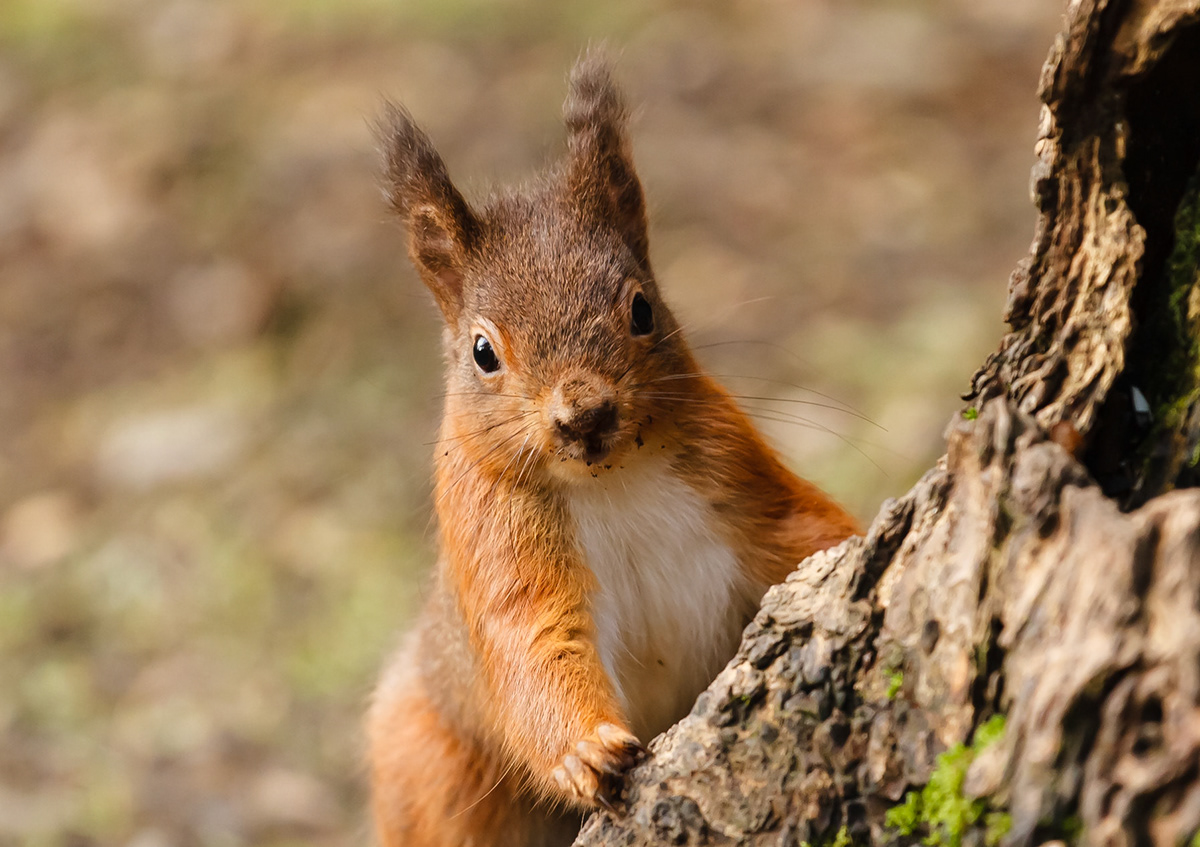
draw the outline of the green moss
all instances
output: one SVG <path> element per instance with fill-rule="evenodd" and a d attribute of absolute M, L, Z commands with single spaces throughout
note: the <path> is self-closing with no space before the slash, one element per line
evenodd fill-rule
<path fill-rule="evenodd" d="M 890 828 L 897 830 L 901 835 L 910 836 L 916 831 L 922 820 L 923 804 L 920 792 L 908 792 L 903 803 L 888 810 L 885 816 L 885 824 Z"/>
<path fill-rule="evenodd" d="M 842 825 L 832 839 L 825 839 L 817 842 L 817 847 L 853 847 L 853 840 L 846 825 Z M 799 847 L 813 847 L 813 843 L 806 841 L 802 841 Z"/>
<path fill-rule="evenodd" d="M 886 691 L 886 696 L 889 701 L 894 700 L 897 695 L 900 691 L 903 685 L 904 675 L 902 670 L 897 669 L 888 672 L 888 687 Z"/>
<path fill-rule="evenodd" d="M 994 715 L 982 725 L 976 729 L 972 744 L 972 748 L 974 755 L 1002 739 L 1005 730 L 1006 720 L 1004 715 Z"/>
<path fill-rule="evenodd" d="M 1070 815 L 1062 820 L 1060 827 L 1063 840 L 1069 844 L 1075 844 L 1079 842 L 1083 832 L 1083 823 L 1082 818 L 1078 815 Z"/>
<path fill-rule="evenodd" d="M 1192 410 L 1200 400 L 1200 175 L 1199 171 L 1189 182 L 1176 213 L 1174 246 L 1163 274 L 1160 296 L 1146 308 L 1139 358 L 1143 363 L 1138 382 L 1151 408 L 1152 430 L 1141 446 L 1143 475 L 1150 478 L 1165 477 L 1164 483 L 1169 485 L 1179 470 L 1178 466 L 1157 470 L 1153 463 L 1162 461 L 1163 451 L 1158 447 L 1165 441 L 1179 443 L 1176 439 L 1185 439 Z M 1179 461 L 1196 465 L 1200 452 L 1193 451 Z M 1181 449 L 1165 451 L 1172 457 L 1180 456 Z"/>
<path fill-rule="evenodd" d="M 985 844 L 989 847 L 997 847 L 1011 829 L 1012 823 L 1012 816 L 1006 812 L 989 812 L 985 817 Z"/>
<path fill-rule="evenodd" d="M 977 729 L 971 745 L 956 744 L 938 756 L 935 768 L 927 784 L 919 791 L 909 791 L 903 803 L 889 810 L 885 817 L 885 824 L 907 837 L 919 832 L 925 833 L 924 843 L 930 847 L 960 847 L 965 831 L 984 817 L 987 843 L 991 845 L 999 842 L 1011 824 L 1011 819 L 1005 812 L 989 811 L 985 799 L 967 797 L 962 790 L 967 769 L 981 751 L 995 743 L 1004 735 L 1005 717 L 996 715 Z"/>

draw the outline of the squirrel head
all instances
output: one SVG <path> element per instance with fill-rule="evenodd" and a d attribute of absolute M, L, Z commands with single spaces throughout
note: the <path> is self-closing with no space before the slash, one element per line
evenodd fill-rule
<path fill-rule="evenodd" d="M 662 399 L 682 389 L 663 379 L 695 371 L 677 323 L 660 296 L 650 267 L 645 203 L 626 132 L 627 113 L 606 61 L 594 52 L 584 56 L 572 71 L 564 111 L 568 137 L 566 157 L 531 185 L 495 196 L 474 209 L 451 182 L 442 158 L 405 108 L 389 104 L 380 132 L 386 158 L 385 193 L 392 208 L 408 227 L 410 256 L 442 312 L 448 369 L 446 433 L 457 439 L 444 447 L 488 456 L 486 466 L 498 468 L 546 468 L 564 479 L 593 475 L 618 464 L 630 450 L 641 446 L 640 432 L 666 411 Z"/>

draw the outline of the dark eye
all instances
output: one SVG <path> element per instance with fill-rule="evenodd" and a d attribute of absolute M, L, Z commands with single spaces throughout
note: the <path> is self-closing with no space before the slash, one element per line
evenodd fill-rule
<path fill-rule="evenodd" d="M 639 291 L 633 296 L 631 307 L 631 330 L 634 336 L 648 335 L 654 328 L 653 312 L 649 303 Z"/>
<path fill-rule="evenodd" d="M 484 335 L 476 335 L 473 347 L 473 357 L 476 364 L 483 373 L 492 373 L 500 369 L 500 362 L 489 340 Z"/>

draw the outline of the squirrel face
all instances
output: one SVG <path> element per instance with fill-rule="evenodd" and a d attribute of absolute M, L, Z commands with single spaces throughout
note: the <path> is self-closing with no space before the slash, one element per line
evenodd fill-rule
<path fill-rule="evenodd" d="M 478 211 L 469 206 L 449 179 L 443 161 L 405 110 L 391 105 L 380 133 L 387 150 L 387 198 L 409 227 L 411 257 L 442 311 L 449 372 L 446 412 L 449 425 L 463 443 L 455 447 L 480 454 L 477 461 L 496 468 L 521 468 L 527 475 L 542 469 L 566 480 L 594 476 L 619 464 L 631 448 L 641 448 L 641 435 L 664 405 L 655 399 L 673 393 L 664 378 L 688 373 L 690 359 L 675 320 L 659 295 L 648 261 L 645 203 L 629 154 L 623 105 L 603 63 L 583 61 L 574 71 L 565 108 L 569 154 L 531 187 L 494 197 Z"/>
<path fill-rule="evenodd" d="M 506 224 L 465 272 L 461 313 L 447 328 L 446 342 L 450 368 L 448 414 L 466 417 L 472 427 L 497 426 L 481 446 L 488 447 L 510 437 L 506 446 L 497 448 L 497 460 L 521 449 L 538 452 L 527 464 L 544 464 L 559 476 L 597 473 L 619 461 L 654 417 L 653 382 L 674 367 L 678 337 L 665 338 L 677 328 L 651 277 L 616 235 L 586 217 L 586 212 L 543 195 L 537 198 L 509 198 L 501 204 Z"/>

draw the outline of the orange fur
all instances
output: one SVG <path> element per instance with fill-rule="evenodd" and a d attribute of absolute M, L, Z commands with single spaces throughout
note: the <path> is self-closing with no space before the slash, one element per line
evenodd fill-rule
<path fill-rule="evenodd" d="M 575 70 L 566 112 L 570 138 L 567 165 L 525 193 L 501 196 L 479 214 L 460 197 L 428 140 L 399 108 L 386 131 L 392 204 L 410 225 L 410 253 L 445 316 L 448 390 L 435 470 L 441 558 L 422 618 L 380 683 L 368 720 L 375 821 L 385 847 L 525 847 L 568 843 L 582 811 L 619 799 L 620 779 L 641 748 L 630 728 L 650 735 L 676 719 L 729 655 L 761 594 L 809 555 L 857 532 L 855 521 L 817 488 L 786 470 L 727 392 L 702 373 L 656 287 L 647 252 L 644 203 L 628 152 L 623 107 L 603 64 L 590 56 Z"/>
<path fill-rule="evenodd" d="M 579 825 L 578 816 L 533 808 L 521 798 L 520 774 L 496 757 L 457 733 L 430 699 L 418 674 L 402 672 L 413 667 L 400 662 L 394 667 L 392 679 L 382 687 L 369 717 L 368 728 L 373 757 L 371 779 L 375 787 L 374 810 L 376 828 L 388 845 L 412 847 L 524 847 L 568 842 Z"/>

